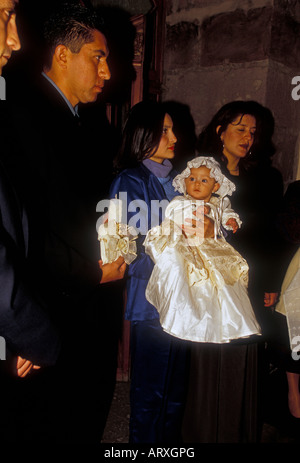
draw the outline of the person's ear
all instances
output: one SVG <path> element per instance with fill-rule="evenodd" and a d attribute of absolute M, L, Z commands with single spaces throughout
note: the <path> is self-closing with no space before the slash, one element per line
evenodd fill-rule
<path fill-rule="evenodd" d="M 216 129 L 216 133 L 220 138 L 222 142 L 223 140 L 222 136 L 223 134 L 222 132 L 220 136 L 219 133 L 219 132 L 221 128 L 221 125 L 219 125 L 219 127 L 218 125 Z"/>
<path fill-rule="evenodd" d="M 64 45 L 61 44 L 57 46 L 54 53 L 54 58 L 57 65 L 61 68 L 66 68 L 68 59 L 69 49 Z"/>
<path fill-rule="evenodd" d="M 215 183 L 214 187 L 213 188 L 213 193 L 214 193 L 219 190 L 220 186 L 220 184 L 219 183 Z"/>

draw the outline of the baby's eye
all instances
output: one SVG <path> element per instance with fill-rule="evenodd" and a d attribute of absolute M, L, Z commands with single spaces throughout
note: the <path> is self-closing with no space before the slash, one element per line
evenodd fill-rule
<path fill-rule="evenodd" d="M 190 177 L 189 179 L 192 183 L 193 181 L 194 183 L 195 179 L 194 177 Z"/>
<path fill-rule="evenodd" d="M 209 181 L 206 179 L 202 179 L 202 183 L 207 183 Z"/>

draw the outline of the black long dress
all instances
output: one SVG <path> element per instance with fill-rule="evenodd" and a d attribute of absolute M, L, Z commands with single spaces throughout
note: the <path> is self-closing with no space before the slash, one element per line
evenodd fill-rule
<path fill-rule="evenodd" d="M 247 259 L 249 266 L 249 294 L 258 319 L 262 326 L 263 336 L 244 339 L 221 345 L 195 343 L 191 343 L 191 363 L 189 389 L 183 428 L 183 438 L 185 442 L 204 443 L 251 443 L 259 441 L 261 429 L 261 392 L 264 370 L 263 341 L 266 335 L 268 325 L 263 308 L 263 291 L 276 292 L 278 273 L 270 271 L 274 263 L 274 248 L 276 249 L 276 237 L 274 231 L 275 216 L 282 197 L 282 185 L 281 176 L 274 168 L 261 168 L 251 172 L 240 169 L 240 176 L 232 176 L 225 170 L 225 175 L 236 184 L 236 190 L 231 199 L 233 209 L 238 212 L 243 223 L 242 228 L 228 239 L 235 248 Z"/>

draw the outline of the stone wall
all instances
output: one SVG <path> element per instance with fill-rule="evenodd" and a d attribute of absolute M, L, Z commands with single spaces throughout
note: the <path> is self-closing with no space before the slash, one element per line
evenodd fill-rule
<path fill-rule="evenodd" d="M 197 135 L 209 121 L 212 116 L 223 104 L 236 99 L 253 99 L 267 107 L 272 111 L 275 121 L 274 141 L 277 150 L 272 162 L 282 173 L 286 185 L 296 178 L 299 161 L 300 100 L 292 99 L 292 78 L 300 74 L 300 2 L 296 0 L 236 0 L 166 0 L 167 5 L 166 28 L 166 42 L 164 54 L 164 74 L 163 99 L 177 101 L 188 106 L 194 120 Z"/>

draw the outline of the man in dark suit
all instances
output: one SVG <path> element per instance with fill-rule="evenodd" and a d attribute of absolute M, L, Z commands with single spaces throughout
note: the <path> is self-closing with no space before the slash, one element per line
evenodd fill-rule
<path fill-rule="evenodd" d="M 4 156 L 5 163 L 17 190 L 27 207 L 31 225 L 30 258 L 30 275 L 38 295 L 45 303 L 46 313 L 58 332 L 61 340 L 61 350 L 56 362 L 51 368 L 42 368 L 34 375 L 29 375 L 26 384 L 32 406 L 26 408 L 26 422 L 30 413 L 31 428 L 24 426 L 23 436 L 42 441 L 50 441 L 56 443 L 96 443 L 100 441 L 112 397 L 116 365 L 117 337 L 116 320 L 109 314 L 115 310 L 105 303 L 104 286 L 99 284 L 123 278 L 126 266 L 121 258 L 113 264 L 99 265 L 99 246 L 96 233 L 96 205 L 100 198 L 101 177 L 107 178 L 107 174 L 96 161 L 104 154 L 96 151 L 93 142 L 98 135 L 77 116 L 77 103 L 93 102 L 102 90 L 105 81 L 111 77 L 107 64 L 108 51 L 105 37 L 99 29 L 97 17 L 89 9 L 73 4 L 50 19 L 47 26 L 47 39 L 50 49 L 50 58 L 37 90 L 30 94 L 30 100 L 19 101 L 13 116 L 14 124 L 21 120 L 18 135 L 14 137 L 12 156 Z M 46 343 L 43 348 L 49 354 Z"/>
<path fill-rule="evenodd" d="M 32 166 L 22 197 L 26 198 L 35 233 L 33 250 L 36 258 L 35 268 L 45 268 L 47 278 L 42 278 L 38 284 L 51 309 L 51 316 L 62 333 L 64 358 L 57 369 L 53 388 L 57 390 L 53 408 L 66 429 L 62 428 L 59 440 L 73 442 L 93 443 L 100 439 L 112 399 L 116 374 L 119 327 L 121 322 L 121 291 L 99 285 L 102 271 L 102 282 L 107 280 L 106 274 L 111 265 L 116 265 L 115 273 L 120 278 L 124 275 L 125 267 L 123 260 L 99 268 L 99 244 L 96 231 L 96 206 L 105 193 L 104 185 L 109 179 L 106 137 L 101 116 L 92 120 L 86 110 L 82 116 L 79 106 L 94 103 L 110 76 L 107 60 L 109 51 L 99 18 L 92 10 L 72 3 L 49 16 L 44 28 L 44 37 L 48 52 L 42 76 L 38 80 L 38 85 L 30 94 L 29 111 L 32 122 L 28 129 L 31 139 L 28 144 L 32 148 L 27 160 Z"/>
<path fill-rule="evenodd" d="M 22 414 L 20 407 L 24 398 L 20 383 L 32 370 L 41 367 L 49 367 L 55 364 L 59 355 L 61 344 L 59 334 L 49 317 L 34 288 L 29 266 L 28 255 L 29 227 L 26 214 L 16 194 L 14 187 L 2 162 L 0 162 L 0 337 L 5 340 L 4 346 L 5 350 L 0 362 L 0 379 L 2 399 L 1 407 L 0 435 L 2 440 L 13 440 Z M 0 0 L 0 76 L 3 68 L 11 56 L 12 52 L 21 49 L 16 24 L 16 14 L 15 9 L 18 0 Z M 11 141 L 16 135 L 6 101 L 0 102 L 1 152 L 9 150 Z"/>

